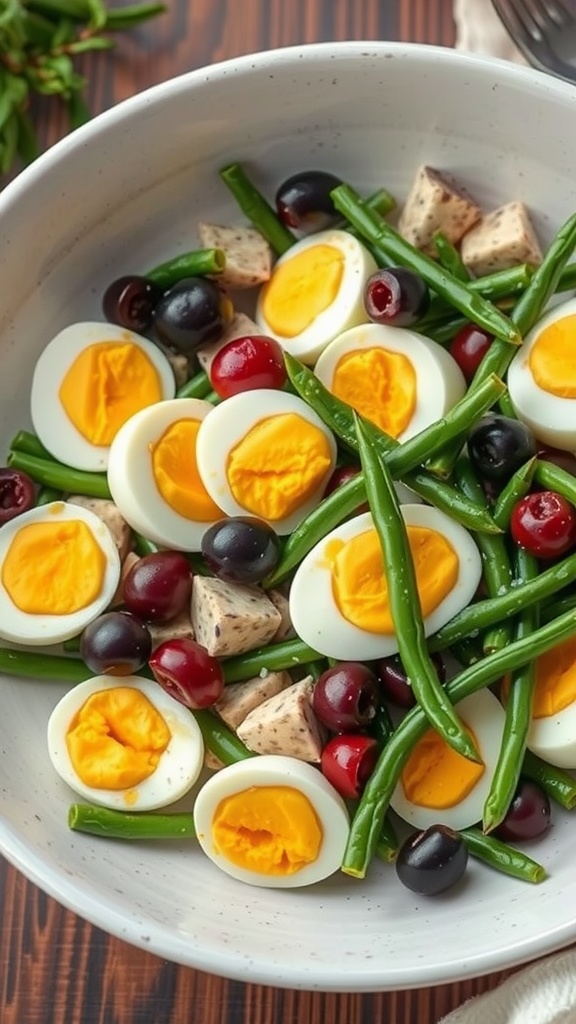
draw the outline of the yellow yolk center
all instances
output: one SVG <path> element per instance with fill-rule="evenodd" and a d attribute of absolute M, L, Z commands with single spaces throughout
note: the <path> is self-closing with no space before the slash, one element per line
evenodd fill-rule
<path fill-rule="evenodd" d="M 344 255 L 338 248 L 325 244 L 319 244 L 306 249 L 277 266 L 269 283 L 265 286 L 262 309 L 264 318 L 274 333 L 282 337 L 292 338 L 306 330 L 323 311 L 330 307 L 337 297 L 340 288 L 344 267 Z"/>
<path fill-rule="evenodd" d="M 146 354 L 135 344 L 119 340 L 115 342 L 101 342 L 93 344 L 84 349 L 73 362 L 62 380 L 59 392 L 59 398 L 69 419 L 84 438 L 93 445 L 109 446 L 121 426 L 136 412 L 162 399 L 162 388 L 157 370 Z"/>
<path fill-rule="evenodd" d="M 576 342 L 576 315 L 564 317 L 547 327 L 539 336 L 531 349 L 528 362 L 532 376 L 539 387 L 557 397 L 571 399 L 576 397 L 576 362 L 574 358 L 574 349 Z"/>
<path fill-rule="evenodd" d="M 376 634 L 390 634 L 394 631 L 380 543 L 376 530 L 370 529 L 345 542 L 332 540 L 327 547 L 326 555 L 331 566 L 333 595 L 338 608 L 345 619 L 359 628 Z M 429 616 L 454 587 L 459 574 L 459 559 L 453 547 L 443 535 L 428 528 L 408 526 L 407 532 L 414 565 L 423 618 Z"/>
<path fill-rule="evenodd" d="M 537 658 L 535 668 L 536 677 L 533 704 L 533 718 L 539 718 L 549 717 L 554 715 L 576 701 L 576 637 L 570 639 Z"/>
<path fill-rule="evenodd" d="M 175 511 L 187 519 L 199 522 L 210 522 L 222 518 L 222 512 L 212 500 L 205 488 L 199 474 L 196 461 L 196 440 L 200 424 L 199 420 L 183 419 L 172 423 L 155 444 L 150 445 L 153 475 L 159 492 L 166 503 Z"/>
<path fill-rule="evenodd" d="M 405 796 L 411 803 L 423 807 L 439 810 L 455 806 L 468 796 L 474 788 L 485 771 L 484 765 L 472 761 L 455 752 L 434 729 L 429 729 L 416 745 L 404 767 L 401 777 L 401 781 Z"/>
<path fill-rule="evenodd" d="M 289 413 L 269 417 L 257 423 L 230 452 L 226 469 L 227 479 L 234 498 L 246 510 L 266 520 L 275 521 L 283 519 L 292 513 L 312 495 L 322 483 L 332 464 L 330 444 L 322 430 L 297 414 Z"/>
<path fill-rule="evenodd" d="M 253 787 L 225 798 L 218 805 L 212 823 L 212 837 L 216 851 L 241 868 L 262 874 L 282 876 L 294 874 L 317 859 L 323 839 L 322 829 L 312 804 L 302 792 L 289 786 L 271 786 L 267 787 Z"/>
<path fill-rule="evenodd" d="M 128 686 L 102 690 L 89 697 L 70 724 L 66 739 L 69 756 L 76 772 L 85 785 L 98 789 L 121 790 L 136 786 L 152 774 L 169 743 L 171 735 L 166 722 L 149 700 L 137 689 Z"/>
<path fill-rule="evenodd" d="M 405 430 L 413 416 L 417 397 L 417 378 L 412 362 L 403 354 L 378 348 L 349 352 L 341 358 L 336 367 L 330 388 L 334 395 L 347 403 L 395 439 Z"/>
<path fill-rule="evenodd" d="M 14 605 L 27 614 L 50 615 L 64 615 L 71 614 L 91 604 L 101 592 L 106 570 L 106 557 L 86 523 L 79 519 L 55 522 L 34 523 L 23 527 L 15 534 L 3 563 L 1 574 L 2 583 Z"/>

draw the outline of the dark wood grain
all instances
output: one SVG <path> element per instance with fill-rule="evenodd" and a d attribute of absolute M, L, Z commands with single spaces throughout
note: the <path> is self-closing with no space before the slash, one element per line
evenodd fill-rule
<path fill-rule="evenodd" d="M 339 995 L 288 991 L 231 982 L 168 963 L 108 936 L 58 905 L 0 859 L 0 1024 L 432 1024 L 471 995 L 493 988 L 504 975 L 496 974 L 480 979 L 429 989 L 372 995 Z M 88 99 L 93 115 L 149 86 L 196 67 L 265 48 L 336 39 L 389 39 L 452 45 L 454 37 L 451 0 L 168 0 L 168 14 L 119 38 L 115 54 L 87 58 L 81 67 L 89 82 Z M 45 102 L 37 111 L 43 147 L 53 144 L 67 130 L 63 112 L 55 102 Z"/>

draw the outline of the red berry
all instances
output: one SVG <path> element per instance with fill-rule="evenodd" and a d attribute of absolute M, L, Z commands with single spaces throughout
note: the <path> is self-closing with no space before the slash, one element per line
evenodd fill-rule
<path fill-rule="evenodd" d="M 181 703 L 192 709 L 198 709 L 210 706 L 221 696 L 224 686 L 224 679 L 220 662 L 208 653 L 206 649 L 194 641 L 187 639 L 173 639 L 163 643 L 154 651 L 149 661 L 149 666 L 156 680 L 165 691 Z"/>
<path fill-rule="evenodd" d="M 210 369 L 210 377 L 213 388 L 222 399 L 250 390 L 266 388 L 279 390 L 283 388 L 287 378 L 282 348 L 278 342 L 266 336 L 244 336 L 230 341 L 219 350 L 213 360 Z"/>
<path fill-rule="evenodd" d="M 375 766 L 379 752 L 379 747 L 375 738 L 362 734 L 352 734 L 348 733 L 332 737 L 324 747 L 321 756 L 321 769 L 324 776 L 345 799 L 355 799 L 360 796 Z"/>
<path fill-rule="evenodd" d="M 516 503 L 512 511 L 510 529 L 514 541 L 534 556 L 541 559 L 555 558 L 567 552 L 573 545 L 576 540 L 576 509 L 560 495 L 552 491 L 539 491 L 527 495 Z"/>
<path fill-rule="evenodd" d="M 182 611 L 190 599 L 192 587 L 192 575 L 189 563 L 181 552 L 173 551 L 160 551 L 142 557 L 133 567 L 127 575 L 123 587 L 123 599 L 128 610 L 142 619 L 149 621 L 169 621 Z"/>
<path fill-rule="evenodd" d="M 369 725 L 375 715 L 379 696 L 377 680 L 373 672 L 365 665 L 359 662 L 341 662 L 327 670 L 319 677 L 313 692 L 313 710 L 321 722 L 333 732 L 355 732 Z"/>
<path fill-rule="evenodd" d="M 471 323 L 461 328 L 452 341 L 450 347 L 450 353 L 460 368 L 467 382 L 471 381 L 477 369 L 493 341 L 493 336 L 484 331 L 476 325 Z"/>

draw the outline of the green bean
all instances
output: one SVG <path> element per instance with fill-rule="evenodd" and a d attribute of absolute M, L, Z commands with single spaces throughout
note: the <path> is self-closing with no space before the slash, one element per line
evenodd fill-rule
<path fill-rule="evenodd" d="M 226 257 L 223 249 L 213 248 L 207 248 L 190 251 L 175 257 L 147 271 L 143 276 L 152 281 L 163 290 L 168 290 L 176 283 L 186 278 L 194 276 L 203 276 L 222 273 L 226 265 Z"/>
<path fill-rule="evenodd" d="M 133 533 L 134 549 L 138 555 L 143 556 L 154 553 L 158 550 L 158 546 L 152 541 L 140 534 L 135 532 Z"/>
<path fill-rule="evenodd" d="M 41 487 L 38 491 L 35 504 L 38 507 L 48 504 L 54 501 L 62 500 L 62 492 L 53 488 L 45 487 Z"/>
<path fill-rule="evenodd" d="M 468 282 L 471 276 L 469 271 L 464 263 L 458 250 L 442 232 L 439 231 L 434 234 L 434 241 L 439 264 L 456 278 L 461 281 Z"/>
<path fill-rule="evenodd" d="M 388 258 L 396 260 L 418 273 L 436 293 L 447 299 L 452 305 L 471 320 L 491 333 L 514 346 L 520 343 L 521 336 L 513 323 L 493 304 L 469 288 L 468 284 L 456 279 L 434 261 L 408 243 L 394 228 L 376 215 L 349 185 L 342 184 L 330 193 L 335 206 L 351 223 L 356 230 Z"/>
<path fill-rule="evenodd" d="M 541 786 L 550 798 L 567 810 L 573 810 L 576 806 L 576 779 L 560 768 L 551 765 L 530 751 L 526 749 L 522 766 L 522 774 Z"/>
<path fill-rule="evenodd" d="M 532 457 L 513 474 L 497 497 L 492 510 L 492 516 L 497 525 L 504 531 L 508 530 L 512 510 L 517 501 L 524 497 L 530 491 L 536 467 L 536 458 Z"/>
<path fill-rule="evenodd" d="M 512 568 L 505 540 L 502 534 L 489 534 L 475 533 L 474 538 L 481 555 L 484 579 L 488 595 L 493 598 L 505 591 L 511 586 L 513 578 Z M 465 496 L 475 502 L 486 501 L 484 489 L 476 476 L 470 460 L 465 456 L 461 456 L 457 461 L 455 468 L 455 478 L 458 486 Z M 485 654 L 503 647 L 511 640 L 511 627 L 509 622 L 502 622 L 488 630 L 483 640 L 483 650 Z"/>
<path fill-rule="evenodd" d="M 63 642 L 62 646 L 64 651 L 67 653 L 77 654 L 80 650 L 81 638 L 81 634 L 78 634 L 73 637 L 69 638 Z"/>
<path fill-rule="evenodd" d="M 274 210 L 250 180 L 242 166 L 237 163 L 233 163 L 220 170 L 220 176 L 233 195 L 240 209 L 268 242 L 277 255 L 281 255 L 289 249 L 297 240 L 290 230 L 281 222 Z"/>
<path fill-rule="evenodd" d="M 424 326 L 421 332 L 419 327 L 419 332 L 425 334 L 429 339 L 434 341 L 443 346 L 450 344 L 458 332 L 469 324 L 468 318 L 454 315 L 451 319 L 441 323 L 433 324 L 428 327 Z"/>
<path fill-rule="evenodd" d="M 576 579 L 576 554 L 572 554 L 540 573 L 536 579 L 518 583 L 505 593 L 495 598 L 488 598 L 470 605 L 455 616 L 429 639 L 428 646 L 431 651 L 440 651 L 468 636 L 473 636 L 483 629 L 494 624 L 507 616 L 517 614 L 527 607 L 554 595 Z"/>
<path fill-rule="evenodd" d="M 81 804 L 71 804 L 68 813 L 68 825 L 71 830 L 91 835 L 124 840 L 153 840 L 190 839 L 196 836 L 192 813 L 150 813 L 142 812 L 134 813 L 111 809 L 105 807 Z"/>
<path fill-rule="evenodd" d="M 373 210 L 378 213 L 380 217 L 385 217 L 395 209 L 397 204 L 395 199 L 389 191 L 384 188 L 380 188 L 366 199 L 368 206 Z M 357 234 L 350 227 L 347 221 L 343 220 L 335 225 L 336 229 L 347 230 L 353 234 Z"/>
<path fill-rule="evenodd" d="M 505 874 L 518 879 L 537 884 L 543 881 L 548 876 L 544 867 L 519 850 L 493 837 L 484 835 L 478 828 L 466 828 L 460 832 L 471 855 L 488 865 Z"/>
<path fill-rule="evenodd" d="M 553 463 L 546 460 L 537 459 L 535 468 L 534 479 L 535 483 L 544 489 L 556 491 L 558 493 L 571 503 L 576 505 L 576 477 L 567 471 Z"/>
<path fill-rule="evenodd" d="M 499 754 L 483 811 L 483 832 L 490 832 L 503 821 L 514 797 L 519 780 L 526 741 L 531 721 L 535 673 L 534 661 L 530 661 L 515 670 L 511 675 L 505 708 L 505 719 Z M 514 625 L 514 639 L 530 637 L 539 624 L 538 606 L 530 606 L 519 615 Z M 525 581 L 535 578 L 538 572 L 538 561 L 523 549 L 517 548 L 515 554 L 516 577 Z"/>
<path fill-rule="evenodd" d="M 399 847 L 399 842 L 395 828 L 388 814 L 385 814 L 375 852 L 379 859 L 388 863 L 393 863 L 396 859 Z"/>
<path fill-rule="evenodd" d="M 412 554 L 406 525 L 402 516 L 392 478 L 384 461 L 372 447 L 370 436 L 365 430 L 363 420 L 357 416 L 356 423 L 359 450 L 369 504 L 382 551 L 391 617 L 398 645 L 399 655 L 407 675 L 411 679 L 414 696 L 424 711 L 429 722 L 455 751 L 472 760 L 480 760 L 472 738 L 455 713 L 440 682 L 426 645 L 425 632 Z"/>
<path fill-rule="evenodd" d="M 496 304 L 501 308 L 511 308 L 520 294 L 524 291 L 533 276 L 534 268 L 527 264 L 522 264 L 503 270 L 497 271 L 485 276 L 468 280 L 468 285 L 470 289 Z M 415 328 L 418 332 L 426 333 L 428 326 L 435 326 L 454 316 L 454 306 L 441 298 L 435 295 L 427 312 L 416 324 Z M 466 318 L 462 318 L 462 324 L 469 322 Z"/>
<path fill-rule="evenodd" d="M 214 714 L 209 709 L 195 710 L 193 714 L 200 728 L 206 748 L 225 765 L 230 765 L 239 761 L 256 756 L 253 752 L 248 749 L 235 733 L 231 730 Z"/>
<path fill-rule="evenodd" d="M 551 600 L 541 602 L 540 607 L 540 612 L 542 621 L 549 621 L 566 611 L 576 608 L 576 593 L 570 593 L 557 600 L 554 594 Z"/>
<path fill-rule="evenodd" d="M 119 31 L 132 28 L 139 23 L 144 21 L 163 12 L 167 9 L 165 4 L 161 3 L 149 2 L 150 3 L 135 4 L 116 9 L 110 9 L 106 11 L 106 20 L 103 27 L 109 31 Z"/>
<path fill-rule="evenodd" d="M 415 744 L 425 733 L 429 726 L 422 708 L 416 707 L 408 712 L 383 750 L 362 795 L 351 823 L 348 841 L 342 865 L 344 873 L 357 877 L 364 877 L 377 844 L 384 816 L 388 808 L 389 801 L 404 766 Z M 553 648 L 573 634 L 576 627 L 576 611 L 571 611 L 542 626 L 529 637 L 512 641 L 508 647 L 487 656 L 477 663 L 465 669 L 446 684 L 446 693 L 454 704 L 530 660 Z"/>
<path fill-rule="evenodd" d="M 394 731 L 394 727 L 390 713 L 386 704 L 382 702 L 377 708 L 376 713 L 370 724 L 369 730 L 370 734 L 375 738 L 382 748 L 387 743 Z"/>
<path fill-rule="evenodd" d="M 19 430 L 9 445 L 10 449 L 22 452 L 33 456 L 51 461 L 56 461 L 49 451 L 45 447 L 36 435 L 27 430 Z"/>
<path fill-rule="evenodd" d="M 181 398 L 191 398 L 205 399 L 208 394 L 213 389 L 209 378 L 206 372 L 201 370 L 182 385 L 176 393 L 176 397 Z"/>
<path fill-rule="evenodd" d="M 54 461 L 29 455 L 22 451 L 10 450 L 7 459 L 7 465 L 27 473 L 35 481 L 41 485 L 57 489 L 63 492 L 110 499 L 111 495 L 105 473 L 87 472 L 66 466 Z"/>
<path fill-rule="evenodd" d="M 94 675 L 80 659 L 66 657 L 62 655 L 53 655 L 17 649 L 0 648 L 0 673 L 10 675 L 38 680 L 57 681 L 75 683 L 81 682 Z"/>
<path fill-rule="evenodd" d="M 222 666 L 225 682 L 232 683 L 258 676 L 263 670 L 276 671 L 291 669 L 308 662 L 317 660 L 323 656 L 299 639 L 292 639 L 275 644 L 267 645 L 240 655 L 222 660 Z"/>

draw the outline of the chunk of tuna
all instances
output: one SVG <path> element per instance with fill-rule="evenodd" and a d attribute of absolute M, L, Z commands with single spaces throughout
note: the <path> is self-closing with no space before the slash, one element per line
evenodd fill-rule
<path fill-rule="evenodd" d="M 131 570 L 140 560 L 140 556 L 135 551 L 129 551 L 122 563 L 119 582 L 115 593 L 110 603 L 111 607 L 116 607 L 124 603 L 124 596 L 123 592 L 124 584 L 127 576 Z"/>
<path fill-rule="evenodd" d="M 221 337 L 217 340 L 201 347 L 196 352 L 199 364 L 204 371 L 209 374 L 212 361 L 219 350 L 231 340 L 248 335 L 259 335 L 263 332 L 254 321 L 244 313 L 236 312 L 232 320 Z"/>
<path fill-rule="evenodd" d="M 422 166 L 418 171 L 414 182 L 401 213 L 398 226 L 399 233 L 413 245 L 431 255 L 435 255 L 435 246 L 432 238 L 436 232 L 441 232 L 454 244 L 458 243 L 463 236 L 482 216 L 482 209 L 463 188 L 458 185 L 452 177 L 427 166 Z"/>
<path fill-rule="evenodd" d="M 461 255 L 464 263 L 474 275 L 480 276 L 499 270 L 506 269 L 520 263 L 527 263 L 537 267 L 542 259 L 542 252 L 526 207 L 522 202 L 515 201 L 507 204 L 487 214 L 465 234 L 461 243 Z"/>
<path fill-rule="evenodd" d="M 70 503 L 89 510 L 101 519 L 108 528 L 113 538 L 119 553 L 121 561 L 125 559 L 131 547 L 132 541 L 132 530 L 121 514 L 114 502 L 108 499 L 91 497 L 80 495 L 72 495 L 66 500 Z"/>
<path fill-rule="evenodd" d="M 147 624 L 152 638 L 152 645 L 154 651 L 160 644 L 168 640 L 175 639 L 195 639 L 194 629 L 192 624 L 190 606 L 181 611 L 177 616 L 166 622 L 150 622 Z"/>
<path fill-rule="evenodd" d="M 191 616 L 197 642 L 206 648 L 211 655 L 220 656 L 239 654 L 270 642 L 280 625 L 281 615 L 260 587 L 229 583 L 216 578 L 195 576 L 192 593 Z"/>
<path fill-rule="evenodd" d="M 250 750 L 260 754 L 278 754 L 290 756 L 312 763 L 319 763 L 322 750 L 327 738 L 327 733 L 314 714 L 311 701 L 314 684 L 312 677 L 307 676 L 261 704 L 251 712 L 247 716 L 237 729 L 237 734 Z"/>
<path fill-rule="evenodd" d="M 291 621 L 288 597 L 279 589 L 273 588 L 267 591 L 268 597 L 280 613 L 281 617 L 281 621 L 278 630 L 273 639 L 274 643 L 294 638 L 296 634 Z"/>
<path fill-rule="evenodd" d="M 224 767 L 224 763 L 205 746 L 203 763 L 205 768 L 211 771 L 217 771 Z"/>
<path fill-rule="evenodd" d="M 256 229 L 249 227 L 231 227 L 202 222 L 198 226 L 198 234 L 201 246 L 208 248 L 216 248 L 225 251 L 226 263 L 223 272 L 218 274 L 217 279 L 225 288 L 242 289 L 258 286 L 269 280 L 272 266 L 272 253 L 270 245 Z"/>
<path fill-rule="evenodd" d="M 219 715 L 229 728 L 235 731 L 248 714 L 265 701 L 293 684 L 288 671 L 268 672 L 265 676 L 258 676 L 242 682 L 226 685 L 221 697 L 214 703 L 213 708 Z"/>

